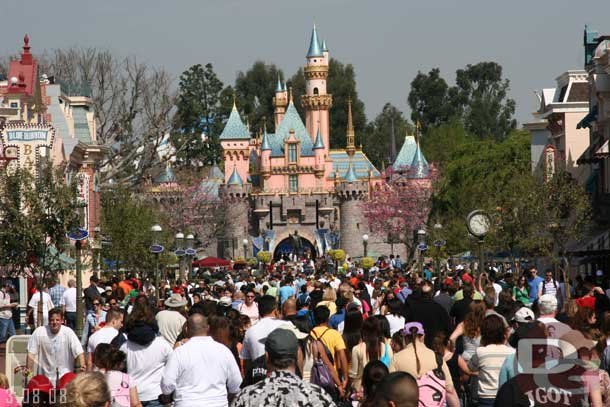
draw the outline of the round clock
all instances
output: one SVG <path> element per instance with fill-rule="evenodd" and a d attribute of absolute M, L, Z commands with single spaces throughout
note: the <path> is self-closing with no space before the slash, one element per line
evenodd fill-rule
<path fill-rule="evenodd" d="M 491 223 L 489 216 L 482 210 L 476 210 L 467 215 L 467 227 L 470 233 L 476 237 L 481 238 L 485 236 L 489 231 Z"/>

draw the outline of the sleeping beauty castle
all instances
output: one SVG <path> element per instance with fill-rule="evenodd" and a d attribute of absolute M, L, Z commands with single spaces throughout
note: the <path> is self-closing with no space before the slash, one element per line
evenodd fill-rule
<path fill-rule="evenodd" d="M 219 241 L 219 253 L 231 257 L 230 246 L 243 245 L 248 257 L 262 250 L 271 251 L 276 259 L 285 254 L 309 255 L 315 258 L 334 248 L 343 248 L 350 257 L 363 256 L 363 235 L 371 235 L 368 245 L 368 255 L 389 254 L 390 250 L 384 236 L 372 236 L 363 211 L 370 191 L 386 182 L 386 174 L 375 168 L 361 149 L 355 147 L 355 134 L 352 122 L 351 102 L 348 103 L 347 145 L 344 149 L 329 145 L 329 111 L 333 103 L 333 96 L 327 93 L 327 81 L 329 70 L 329 52 L 325 41 L 320 41 L 314 25 L 304 68 L 306 91 L 297 102 L 290 89 L 278 79 L 274 100 L 275 134 L 265 132 L 254 138 L 242 120 L 235 104 L 220 138 L 224 159 L 225 177 L 219 193 L 227 201 L 228 221 L 225 239 Z M 428 165 L 413 136 L 407 136 L 393 167 L 393 176 L 408 172 L 415 182 L 425 182 L 428 177 Z M 305 118 L 304 124 L 295 107 L 295 103 L 301 103 Z"/>

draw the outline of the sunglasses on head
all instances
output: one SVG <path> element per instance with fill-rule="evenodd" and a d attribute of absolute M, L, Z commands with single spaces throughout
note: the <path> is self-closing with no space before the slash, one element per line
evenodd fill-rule
<path fill-rule="evenodd" d="M 97 306 L 102 305 L 98 302 L 92 304 L 95 306 Z"/>

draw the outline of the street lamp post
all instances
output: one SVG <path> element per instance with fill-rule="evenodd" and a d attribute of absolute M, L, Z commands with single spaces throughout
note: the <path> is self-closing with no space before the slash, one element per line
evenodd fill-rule
<path fill-rule="evenodd" d="M 84 320 L 83 287 L 82 277 L 81 270 L 81 241 L 76 239 L 75 244 L 75 250 L 76 262 L 75 266 L 76 270 L 76 304 L 77 308 L 76 327 L 76 335 L 80 338 L 82 337 Z"/>
<path fill-rule="evenodd" d="M 248 239 L 243 239 L 242 241 L 244 252 L 244 260 L 248 259 L 247 258 L 248 248 L 248 243 L 249 243 Z"/>
<path fill-rule="evenodd" d="M 435 223 L 433 227 L 437 238 L 437 240 L 435 240 L 434 244 L 436 248 L 436 255 L 435 264 L 437 276 L 441 277 L 440 262 L 440 251 L 441 249 L 444 245 L 444 243 L 440 238 L 441 231 L 443 227 L 441 223 Z"/>
<path fill-rule="evenodd" d="M 424 229 L 420 229 L 417 231 L 418 241 L 419 242 L 418 249 L 419 256 L 418 261 L 418 270 L 422 277 L 423 277 L 423 252 L 425 249 L 425 242 L 426 232 Z"/>
<path fill-rule="evenodd" d="M 162 290 L 160 289 L 159 274 L 159 257 L 160 251 L 154 246 L 158 246 L 158 237 L 162 231 L 162 226 L 156 224 L 151 227 L 151 231 L 153 234 L 154 239 L 153 241 L 153 245 L 151 248 L 155 256 L 155 273 L 154 277 L 155 291 L 157 295 L 157 299 L 162 299 Z"/>
<path fill-rule="evenodd" d="M 368 234 L 364 234 L 362 237 L 363 249 L 363 257 L 367 257 L 368 255 L 368 242 L 369 238 Z"/>
<path fill-rule="evenodd" d="M 175 236 L 176 245 L 176 249 L 175 253 L 179 260 L 179 274 L 180 278 L 183 278 L 183 266 L 182 268 L 183 259 L 185 252 L 184 247 L 183 249 L 185 235 L 181 232 L 178 232 Z"/>
<path fill-rule="evenodd" d="M 195 239 L 193 234 L 188 234 L 186 237 L 186 244 L 187 250 L 186 248 L 187 268 L 189 278 L 191 278 L 192 274 L 192 267 L 193 259 L 195 251 L 193 248 L 194 242 Z"/>

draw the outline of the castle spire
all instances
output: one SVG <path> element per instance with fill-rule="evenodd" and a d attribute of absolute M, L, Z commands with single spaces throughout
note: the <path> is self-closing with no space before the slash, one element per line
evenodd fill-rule
<path fill-rule="evenodd" d="M 283 91 L 282 84 L 279 71 L 278 70 L 278 75 L 276 88 L 275 91 L 276 93 L 281 92 Z"/>
<path fill-rule="evenodd" d="M 353 126 L 352 114 L 352 110 L 351 105 L 352 107 L 351 96 L 348 100 L 348 114 L 347 133 L 346 131 L 347 139 L 347 145 L 346 149 L 347 153 L 350 158 L 354 155 L 355 151 L 355 134 Z"/>
<path fill-rule="evenodd" d="M 311 36 L 309 49 L 307 54 L 307 58 L 314 57 L 322 57 L 323 53 L 318 38 L 315 23 L 314 23 L 312 32 Z"/>
<path fill-rule="evenodd" d="M 288 91 L 289 95 L 289 104 L 293 104 L 293 96 L 292 87 L 293 86 L 289 87 Z"/>

